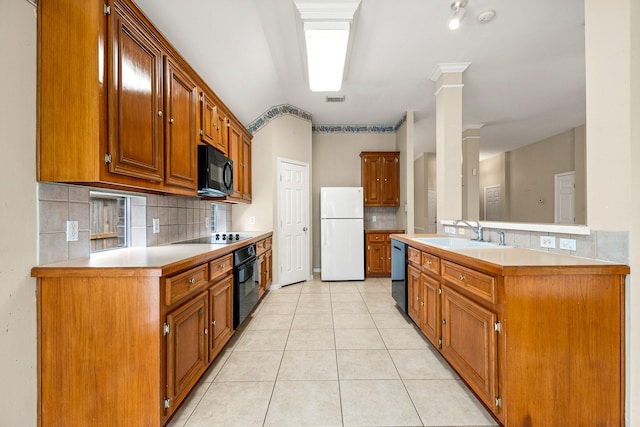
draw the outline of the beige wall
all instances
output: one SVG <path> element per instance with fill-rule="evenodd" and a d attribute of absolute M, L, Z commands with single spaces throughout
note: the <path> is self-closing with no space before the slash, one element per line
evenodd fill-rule
<path fill-rule="evenodd" d="M 319 196 L 321 187 L 340 186 L 361 186 L 361 173 L 360 152 L 365 151 L 396 151 L 395 133 L 313 133 L 313 156 L 314 165 L 312 177 L 312 204 L 313 208 L 312 215 L 313 221 L 312 225 L 313 237 L 313 268 L 320 269 L 320 243 Z"/>
<path fill-rule="evenodd" d="M 239 204 L 232 207 L 232 219 L 233 227 L 239 230 L 250 231 L 264 231 L 273 230 L 273 284 L 279 284 L 279 247 L 278 243 L 279 231 L 277 226 L 278 210 L 278 158 L 309 164 L 309 189 L 311 193 L 313 169 L 312 164 L 312 141 L 311 122 L 293 116 L 285 115 L 274 119 L 256 133 L 252 141 L 252 201 L 250 205 Z M 313 238 L 310 234 L 309 249 L 310 258 L 312 253 L 313 243 Z M 309 259 L 309 276 L 311 276 L 312 263 Z M 255 224 L 250 224 L 250 217 L 255 217 Z M 311 201 L 309 200 L 309 211 L 311 215 Z"/>
<path fill-rule="evenodd" d="M 510 210 L 510 221 L 517 222 L 554 223 L 554 174 L 574 171 L 573 131 L 569 131 L 510 152 Z M 542 204 L 538 201 L 542 199 Z"/>
<path fill-rule="evenodd" d="M 3 204 L 0 226 L 0 322 L 0 376 L 3 385 L 0 389 L 0 424 L 4 426 L 36 426 L 36 378 L 36 316 L 35 279 L 30 278 L 30 269 L 37 264 L 37 215 L 35 169 L 36 52 L 36 18 L 33 6 L 23 0 L 1 0 L 0 8 L 0 57 L 5 58 L 0 81 L 0 142 L 2 149 L 0 160 L 0 192 Z"/>
<path fill-rule="evenodd" d="M 414 162 L 414 231 L 417 233 L 425 233 L 427 229 L 427 181 L 428 165 L 426 153 L 422 153 Z"/>
<path fill-rule="evenodd" d="M 400 206 L 396 214 L 396 225 L 398 229 L 403 229 L 407 233 L 413 233 L 415 220 L 414 217 L 415 212 L 414 205 L 414 169 L 413 156 L 414 138 L 414 112 L 408 111 L 406 120 L 398 129 L 396 133 L 396 148 L 400 153 Z"/>
<path fill-rule="evenodd" d="M 501 213 L 500 220 L 508 221 L 509 217 L 509 204 L 504 201 L 509 200 L 508 177 L 508 163 L 509 153 L 503 153 L 484 160 L 480 162 L 479 171 L 480 169 L 479 186 L 480 214 L 481 221 L 485 219 L 484 205 L 485 201 L 485 187 L 500 185 L 501 190 L 502 200 L 501 207 Z"/>
<path fill-rule="evenodd" d="M 554 174 L 575 171 L 576 181 L 575 211 L 577 224 L 586 224 L 585 194 L 585 140 L 584 125 L 570 130 L 524 147 L 483 160 L 480 164 L 480 217 L 484 220 L 484 187 L 500 184 L 502 191 L 502 220 L 516 222 L 554 223 Z M 539 198 L 545 202 L 539 204 Z"/>

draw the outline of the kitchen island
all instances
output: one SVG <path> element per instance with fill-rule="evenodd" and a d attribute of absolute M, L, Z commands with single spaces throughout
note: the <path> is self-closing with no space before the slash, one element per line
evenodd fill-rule
<path fill-rule="evenodd" d="M 401 234 L 390 238 L 407 244 L 407 314 L 500 423 L 505 426 L 624 426 L 625 404 L 625 280 L 630 271 L 628 266 L 522 248 L 502 247 L 453 249 L 420 242 L 417 238 L 438 236 Z"/>
<path fill-rule="evenodd" d="M 127 248 L 93 254 L 88 258 L 32 268 L 32 276 L 37 277 L 38 343 L 38 414 L 40 426 L 59 425 L 134 425 L 157 426 L 165 424 L 233 334 L 233 251 L 247 245 L 271 239 L 272 232 L 254 233 L 249 239 L 224 245 L 202 244 L 167 245 L 144 248 Z"/>

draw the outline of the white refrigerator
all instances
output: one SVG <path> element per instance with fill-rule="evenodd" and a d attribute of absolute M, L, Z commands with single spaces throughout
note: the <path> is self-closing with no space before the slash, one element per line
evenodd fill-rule
<path fill-rule="evenodd" d="M 364 280 L 364 230 L 363 187 L 322 187 L 320 191 L 321 248 L 321 281 Z"/>

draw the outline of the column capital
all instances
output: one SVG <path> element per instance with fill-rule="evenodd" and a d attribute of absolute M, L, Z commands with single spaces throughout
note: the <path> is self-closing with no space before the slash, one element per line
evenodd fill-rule
<path fill-rule="evenodd" d="M 443 73 L 462 73 L 468 68 L 471 63 L 469 62 L 462 62 L 460 63 L 443 63 L 437 64 L 435 68 L 430 77 L 433 82 L 437 82 L 437 81 Z"/>

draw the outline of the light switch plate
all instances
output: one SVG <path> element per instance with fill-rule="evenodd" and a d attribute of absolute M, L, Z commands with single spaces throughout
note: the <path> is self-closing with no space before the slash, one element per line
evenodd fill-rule
<path fill-rule="evenodd" d="M 553 236 L 540 236 L 540 247 L 543 248 L 556 248 L 556 238 Z"/>
<path fill-rule="evenodd" d="M 153 218 L 153 234 L 157 234 L 160 233 L 160 225 L 159 218 Z"/>
<path fill-rule="evenodd" d="M 572 251 L 576 251 L 576 240 L 574 239 L 560 238 L 559 243 L 559 248 L 562 249 Z"/>

